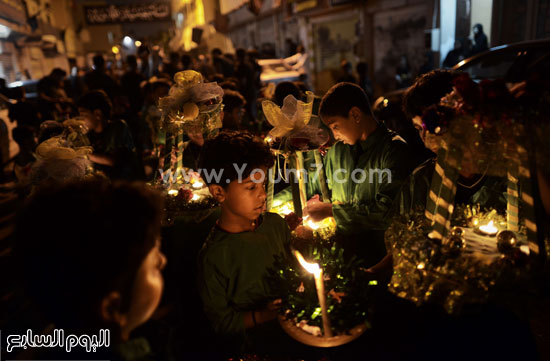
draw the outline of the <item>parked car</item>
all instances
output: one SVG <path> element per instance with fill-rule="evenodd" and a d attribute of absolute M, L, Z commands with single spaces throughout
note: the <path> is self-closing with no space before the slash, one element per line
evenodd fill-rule
<path fill-rule="evenodd" d="M 25 94 L 27 99 L 34 99 L 38 97 L 38 92 L 37 87 L 39 80 L 35 80 L 33 79 L 31 80 L 17 81 L 8 84 L 8 88 L 14 88 L 23 87 L 25 90 Z"/>
<path fill-rule="evenodd" d="M 299 80 L 299 73 L 294 70 L 290 70 L 284 63 L 282 59 L 261 59 L 257 62 L 262 68 L 262 72 L 260 77 L 261 83 L 274 83 L 276 84 L 285 81 L 295 81 Z"/>
<path fill-rule="evenodd" d="M 456 64 L 452 69 L 459 71 L 467 72 L 474 81 L 480 81 L 484 79 L 496 79 L 500 78 L 512 83 L 525 80 L 532 68 L 542 66 L 550 71 L 550 39 L 529 41 L 494 47 L 482 53 L 475 55 Z M 394 126 L 399 127 L 395 124 L 407 120 L 407 119 L 401 108 L 403 95 L 408 88 L 404 88 L 389 93 L 377 98 L 373 105 L 373 111 L 377 118 L 388 123 L 388 128 Z"/>

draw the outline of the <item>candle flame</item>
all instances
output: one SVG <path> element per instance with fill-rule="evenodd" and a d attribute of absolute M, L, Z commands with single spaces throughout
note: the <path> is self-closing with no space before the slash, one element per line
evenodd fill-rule
<path fill-rule="evenodd" d="M 479 227 L 480 230 L 488 234 L 494 234 L 498 232 L 498 228 L 495 227 L 494 224 L 493 220 L 492 220 L 487 224 Z"/>
<path fill-rule="evenodd" d="M 310 219 L 309 218 L 308 220 L 309 216 L 305 216 L 303 220 L 305 221 L 305 225 L 312 230 L 316 230 L 320 228 L 320 226 L 319 224 L 315 222 Z"/>
<path fill-rule="evenodd" d="M 200 199 L 201 198 L 200 195 L 196 194 L 193 194 L 193 196 L 191 200 L 194 201 L 196 201 Z"/>
<path fill-rule="evenodd" d="M 284 215 L 288 215 L 288 214 L 292 213 L 292 211 L 288 205 L 286 204 L 280 208 L 279 213 Z"/>
<path fill-rule="evenodd" d="M 171 189 L 173 190 L 169 190 L 168 193 L 169 195 L 173 196 L 177 196 L 179 192 L 177 191 L 179 190 Z"/>
<path fill-rule="evenodd" d="M 204 185 L 204 183 L 200 181 L 198 181 L 192 184 L 193 188 L 202 188 Z"/>
<path fill-rule="evenodd" d="M 313 274 L 317 277 L 319 277 L 321 272 L 321 270 L 318 264 L 316 263 L 309 263 L 305 261 L 305 260 L 299 251 L 294 251 L 295 256 L 303 268 L 307 270 L 308 272 Z"/>

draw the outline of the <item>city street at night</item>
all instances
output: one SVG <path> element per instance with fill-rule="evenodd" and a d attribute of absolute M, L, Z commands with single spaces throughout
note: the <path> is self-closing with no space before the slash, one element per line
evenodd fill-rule
<path fill-rule="evenodd" d="M 0 360 L 237 361 L 550 360 L 550 0 L 0 0 Z"/>

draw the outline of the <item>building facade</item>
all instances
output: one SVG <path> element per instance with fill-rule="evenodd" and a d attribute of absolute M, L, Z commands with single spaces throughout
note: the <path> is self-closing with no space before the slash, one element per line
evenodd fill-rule
<path fill-rule="evenodd" d="M 268 57 L 283 57 L 289 55 L 289 48 L 294 44 L 303 44 L 309 55 L 309 80 L 316 92 L 322 93 L 339 78 L 341 61 L 346 60 L 354 66 L 361 60 L 369 64 L 369 74 L 379 94 L 393 89 L 397 86 L 395 75 L 402 58 L 406 57 L 413 77 L 430 68 L 440 67 L 445 57 L 454 47 L 457 40 L 473 38 L 472 27 L 476 24 L 481 24 L 489 41 L 489 46 L 550 37 L 550 2 L 546 0 L 357 0 L 270 0 L 258 1 L 230 0 L 222 9 L 229 20 L 228 33 L 235 47 L 255 48 Z"/>

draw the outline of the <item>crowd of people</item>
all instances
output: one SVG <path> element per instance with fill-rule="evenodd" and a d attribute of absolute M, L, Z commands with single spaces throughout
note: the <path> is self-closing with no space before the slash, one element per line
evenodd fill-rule
<path fill-rule="evenodd" d="M 469 38 L 465 38 L 457 39 L 454 44 L 454 48 L 447 54 L 443 62 L 443 67 L 450 68 L 457 64 L 461 61 L 475 55 L 485 51 L 489 49 L 489 46 L 487 36 L 484 32 L 482 24 L 475 24 L 472 30 L 473 32 L 473 41 Z"/>
<path fill-rule="evenodd" d="M 31 182 L 36 145 L 60 133 L 60 120 L 76 117 L 85 122 L 91 151 L 85 156 L 104 178 L 33 185 L 33 192 L 18 219 L 13 247 L 23 285 L 46 321 L 75 334 L 97 334 L 99 329 L 110 329 L 112 347 L 93 354 L 94 359 L 149 360 L 208 359 L 244 353 L 332 359 L 361 360 L 371 356 L 379 359 L 430 358 L 451 348 L 464 357 L 463 342 L 479 347 L 481 337 L 517 345 L 506 350 L 506 355 L 521 355 L 521 360 L 533 356 L 534 346 L 525 325 L 505 312 L 489 312 L 465 323 L 427 310 L 420 311 L 392 296 L 384 295 L 374 330 L 347 347 L 326 352 L 301 345 L 288 337 L 276 323 L 280 295 L 266 282 L 266 275 L 275 258 L 290 253 L 291 231 L 302 232 L 297 223 L 265 211 L 266 194 L 265 183 L 256 180 L 255 168 L 266 172 L 277 160 L 263 138 L 271 127 L 263 117 L 260 100 L 267 97 L 280 107 L 290 95 L 305 102 L 307 87 L 304 81 L 278 83 L 271 95 L 263 94 L 257 52 L 238 49 L 234 56 L 214 49 L 210 57 L 173 54 L 156 69 L 143 53 L 125 58 L 125 73 L 115 75 L 107 68 L 102 54 L 93 57 L 93 69 L 81 76 L 67 76 L 63 70 L 55 69 L 38 83 L 38 100 L 30 104 L 21 88 L 8 116 L 18 124 L 12 133 L 21 150 L 16 159 L 16 175 L 21 182 Z M 366 63 L 357 64 L 357 79 L 349 62 L 342 61 L 342 78 L 324 95 L 315 99 L 313 110 L 331 136 L 323 162 L 331 197 L 330 201 L 319 199 L 319 185 L 308 186 L 308 201 L 303 213 L 316 222 L 333 216 L 347 256 L 359 258 L 366 273 L 384 285 L 392 271 L 392 260 L 386 249 L 384 234 L 395 214 L 408 214 L 413 208 L 425 207 L 437 156 L 424 145 L 425 135 L 420 115 L 452 90 L 456 72 L 437 70 L 418 78 L 405 94 L 404 107 L 411 124 L 420 123 L 415 147 L 374 117 L 371 106 L 373 92 Z M 162 114 L 157 101 L 169 94 L 176 73 L 192 69 L 202 74 L 206 82 L 216 82 L 224 89 L 222 127 L 219 134 L 188 134 L 184 144 L 183 166 L 210 171 L 225 169 L 222 179 L 204 180 L 220 209 L 207 238 L 189 240 L 185 229 L 176 240 L 163 239 L 171 232 L 161 228 L 163 198 L 143 182 L 158 178 L 158 162 L 154 151 Z M 505 204 L 506 183 L 469 168 L 473 154 L 465 155 L 457 184 L 457 200 L 501 210 Z M 179 291 L 163 294 L 165 266 L 186 260 L 185 272 L 166 280 Z M 388 171 L 382 176 L 361 184 L 350 180 L 355 169 Z M 175 254 L 170 241 L 201 243 L 201 251 L 191 255 Z M 50 350 L 56 358 L 86 359 L 91 354 L 65 354 Z M 336 171 L 344 169 L 347 182 L 335 182 Z M 282 199 L 289 194 L 281 186 L 274 199 Z M 478 335 L 467 341 L 462 329 Z M 442 332 L 454 336 L 445 339 L 436 335 Z M 495 350 L 480 351 L 488 358 Z M 394 342 L 405 346 L 391 349 Z M 541 173 L 542 185 L 547 174 Z"/>
<path fill-rule="evenodd" d="M 116 69 L 113 63 L 107 63 L 103 55 L 94 55 L 91 69 L 86 72 L 73 68 L 69 77 L 64 69 L 56 68 L 37 83 L 37 97 L 30 99 L 26 96 L 24 86 L 6 90 L 6 94 L 15 101 L 9 107 L 9 120 L 17 124 L 14 140 L 20 145 L 21 153 L 16 160 L 17 174 L 28 178 L 32 161 L 33 136 L 42 141 L 49 135 L 59 121 L 75 117 L 84 118 L 90 131 L 90 144 L 94 149 L 94 154 L 90 159 L 104 171 L 115 178 L 149 180 L 155 175 L 156 164 L 152 153 L 161 115 L 158 106 L 158 100 L 167 95 L 176 73 L 185 70 L 195 70 L 201 73 L 206 81 L 217 82 L 224 90 L 223 129 L 246 130 L 263 135 L 270 128 L 262 114 L 260 103 L 262 99 L 274 97 L 268 89 L 263 89 L 260 80 L 262 69 L 258 64 L 258 51 L 237 49 L 235 54 L 224 54 L 218 49 L 212 49 L 211 54 L 193 57 L 188 54 L 170 53 L 167 60 L 153 62 L 147 48 L 138 49 L 137 56 L 128 55 L 121 66 Z M 299 81 L 281 83 L 274 96 L 277 104 L 281 105 L 285 95 L 292 94 L 300 100 L 309 89 L 304 67 L 307 57 L 302 46 L 298 46 L 295 55 L 282 59 L 283 63 L 300 74 Z M 357 63 L 357 79 L 352 73 L 351 65 L 345 60 L 342 64 L 342 75 L 337 82 L 347 81 L 359 84 L 368 95 L 369 101 L 373 102 L 373 86 L 368 76 L 368 68 L 365 62 Z M 203 140 L 190 139 L 188 152 L 191 156 L 190 163 Z M 102 114 L 93 116 L 94 111 Z"/>

